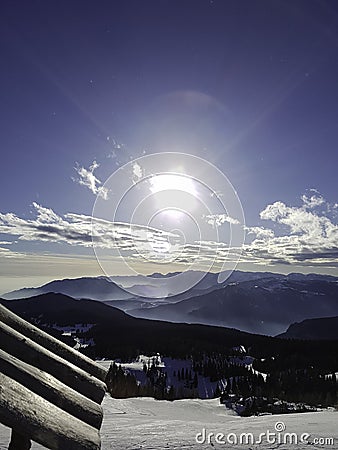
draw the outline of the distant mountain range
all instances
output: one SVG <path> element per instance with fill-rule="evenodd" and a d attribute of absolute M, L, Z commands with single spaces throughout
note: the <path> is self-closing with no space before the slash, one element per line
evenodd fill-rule
<path fill-rule="evenodd" d="M 338 283 L 336 279 L 322 277 L 284 276 L 267 274 L 260 279 L 231 283 L 211 292 L 173 303 L 145 308 L 129 309 L 128 313 L 136 317 L 140 317 L 177 322 L 199 323 L 222 326 L 233 327 L 250 332 L 255 333 L 274 335 L 285 331 L 291 323 L 310 318 L 338 316 Z"/>
<path fill-rule="evenodd" d="M 166 275 L 155 273 L 150 276 L 137 275 L 133 276 L 118 276 L 110 278 L 106 277 L 86 277 L 70 279 L 56 280 L 35 288 L 24 288 L 1 295 L 5 299 L 10 300 L 30 297 L 51 292 L 65 294 L 77 299 L 84 298 L 101 301 L 119 301 L 119 308 L 125 310 L 143 307 L 154 306 L 158 304 L 175 302 L 207 293 L 220 288 L 232 282 L 237 282 L 252 279 L 258 279 L 262 277 L 261 273 L 235 271 L 222 285 L 217 282 L 218 273 L 205 273 L 193 271 L 189 271 L 182 273 L 170 273 Z M 177 290 L 178 284 L 180 289 L 187 285 L 192 285 L 192 288 L 178 295 L 171 295 Z M 198 283 L 194 285 L 195 280 L 201 278 Z M 131 293 L 127 290 L 131 288 Z M 131 298 L 135 301 L 130 302 Z"/>
<path fill-rule="evenodd" d="M 8 300 L 26 298 L 52 292 L 55 293 L 61 293 L 76 298 L 85 298 L 97 300 L 121 300 L 131 298 L 132 295 L 105 277 L 85 277 L 81 278 L 56 280 L 36 288 L 25 288 L 2 295 L 3 298 Z"/>
<path fill-rule="evenodd" d="M 57 280 L 37 288 L 23 289 L 11 292 L 3 296 L 7 300 L 30 297 L 51 292 L 64 294 L 76 299 L 84 298 L 97 300 L 120 309 L 135 317 L 177 322 L 195 323 L 231 327 L 254 333 L 273 335 L 283 333 L 292 323 L 314 318 L 338 316 L 338 278 L 330 276 L 313 274 L 306 275 L 300 274 L 285 275 L 260 272 L 247 272 L 235 271 L 224 283 L 217 284 L 218 273 L 207 273 L 199 283 L 188 291 L 176 296 L 159 298 L 143 297 L 134 296 L 123 289 L 119 285 L 105 277 Z M 170 291 L 170 285 L 176 278 L 171 275 L 154 274 L 150 277 L 116 277 L 117 282 L 133 286 L 133 280 L 144 293 L 155 289 L 153 277 L 163 279 L 163 291 Z M 189 271 L 183 274 L 187 279 L 197 275 Z"/>

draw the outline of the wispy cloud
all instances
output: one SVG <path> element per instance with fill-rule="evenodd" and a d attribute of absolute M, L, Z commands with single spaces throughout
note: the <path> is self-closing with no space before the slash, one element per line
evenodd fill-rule
<path fill-rule="evenodd" d="M 210 241 L 196 241 L 180 244 L 180 236 L 174 233 L 141 225 L 110 221 L 85 215 L 69 213 L 62 216 L 56 214 L 53 210 L 34 203 L 36 215 L 33 219 L 23 219 L 12 213 L 0 214 L 0 231 L 2 235 L 15 236 L 18 241 L 33 241 L 61 243 L 75 246 L 90 247 L 94 245 L 99 249 L 116 249 L 123 256 L 140 261 L 164 262 L 169 261 L 184 264 L 198 263 L 203 264 L 231 262 L 237 261 L 240 256 L 242 262 L 258 265 L 299 265 L 317 267 L 338 267 L 338 227 L 333 214 L 327 214 L 334 207 L 325 201 L 313 200 L 303 199 L 302 206 L 290 206 L 280 201 L 267 205 L 260 213 L 261 220 L 272 223 L 271 227 L 254 226 L 245 228 L 247 238 L 243 248 L 230 247 L 226 243 Z M 219 226 L 226 222 L 232 223 L 230 217 L 222 214 L 221 218 L 212 216 L 208 218 L 213 226 Z M 17 253 L 4 248 L 5 242 L 0 246 L 0 256 L 11 256 Z M 241 226 L 234 218 L 235 225 Z"/>
<path fill-rule="evenodd" d="M 320 195 L 316 194 L 309 196 L 305 194 L 301 196 L 301 198 L 304 204 L 304 208 L 311 209 L 315 208 L 321 205 L 325 204 L 325 199 Z"/>
<path fill-rule="evenodd" d="M 69 213 L 61 217 L 52 210 L 33 202 L 36 213 L 36 217 L 32 219 L 23 219 L 12 213 L 0 214 L 0 233 L 18 237 L 17 241 L 34 241 L 60 243 L 75 246 L 90 247 L 94 246 L 101 249 L 115 249 L 128 258 L 152 262 L 156 261 L 161 262 L 172 261 L 176 263 L 189 264 L 196 261 L 206 263 L 211 261 L 222 262 L 226 259 L 233 259 L 234 250 L 231 252 L 226 244 L 213 242 L 194 242 L 180 245 L 180 236 L 174 233 L 150 227 L 120 222 L 114 222 L 85 215 Z"/>
<path fill-rule="evenodd" d="M 5 259 L 12 258 L 20 258 L 20 259 L 26 256 L 26 254 L 25 253 L 13 250 L 10 248 L 3 247 L 3 245 L 15 244 L 17 242 L 0 241 L 0 259 L 5 258 Z"/>
<path fill-rule="evenodd" d="M 11 250 L 7 248 L 0 247 L 0 258 L 12 258 L 17 257 L 21 255 L 21 256 L 24 255 L 17 252 Z"/>
<path fill-rule="evenodd" d="M 150 252 L 149 244 L 161 246 L 165 242 L 169 242 L 169 238 L 175 245 L 175 240 L 179 238 L 176 234 L 149 227 L 119 222 L 113 222 L 85 215 L 69 213 L 62 217 L 56 214 L 52 209 L 44 207 L 36 203 L 33 203 L 37 216 L 33 219 L 22 219 L 12 213 L 0 214 L 0 233 L 15 236 L 17 236 L 18 241 L 36 241 L 60 243 L 65 243 L 71 245 L 77 245 L 85 247 L 92 247 L 93 243 L 100 248 L 128 250 L 137 251 L 141 248 L 148 248 Z"/>
<path fill-rule="evenodd" d="M 92 193 L 101 197 L 106 200 L 108 197 L 108 189 L 100 185 L 103 183 L 94 175 L 94 171 L 99 167 L 99 164 L 94 160 L 90 167 L 87 169 L 81 166 L 77 165 L 75 169 L 78 175 L 78 178 L 72 178 L 74 182 L 75 182 L 88 188 Z"/>
<path fill-rule="evenodd" d="M 247 236 L 254 236 L 256 239 L 263 240 L 269 239 L 274 237 L 274 232 L 272 229 L 256 226 L 251 227 L 245 226 L 244 225 L 244 229 L 246 232 Z"/>
<path fill-rule="evenodd" d="M 132 167 L 132 180 L 134 184 L 136 184 L 142 179 L 144 175 L 142 167 L 136 162 L 135 161 Z"/>
<path fill-rule="evenodd" d="M 241 223 L 237 220 L 238 219 L 233 218 L 226 214 L 212 214 L 208 215 L 203 215 L 203 219 L 205 219 L 206 223 L 212 226 L 213 228 L 217 228 L 224 224 L 224 223 L 228 223 L 232 225 L 237 225 Z"/>
<path fill-rule="evenodd" d="M 123 149 L 124 145 L 123 143 L 119 142 L 115 139 L 113 137 L 107 136 L 106 138 L 107 142 L 111 143 L 113 149 L 119 150 Z"/>

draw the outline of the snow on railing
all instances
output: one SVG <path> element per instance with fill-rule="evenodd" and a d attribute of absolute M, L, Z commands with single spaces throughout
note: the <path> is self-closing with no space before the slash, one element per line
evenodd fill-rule
<path fill-rule="evenodd" d="M 99 431 L 102 422 L 103 414 L 100 404 L 107 389 L 105 383 L 107 370 L 97 365 L 94 361 L 27 322 L 0 304 L 0 422 L 13 429 L 9 450 L 29 450 L 33 440 L 50 449 L 61 450 L 100 450 L 100 438 Z"/>

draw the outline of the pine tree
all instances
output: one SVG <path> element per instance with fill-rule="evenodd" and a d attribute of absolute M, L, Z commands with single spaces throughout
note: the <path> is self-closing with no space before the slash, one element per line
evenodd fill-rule
<path fill-rule="evenodd" d="M 220 397 L 221 395 L 221 393 L 218 382 L 215 389 L 215 390 L 213 394 L 213 397 L 216 398 Z"/>
<path fill-rule="evenodd" d="M 193 387 L 196 389 L 198 386 L 198 377 L 196 372 L 195 371 L 193 383 Z"/>

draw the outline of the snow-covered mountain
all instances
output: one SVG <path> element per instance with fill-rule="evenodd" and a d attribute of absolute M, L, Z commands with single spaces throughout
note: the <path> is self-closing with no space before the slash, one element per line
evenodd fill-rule
<path fill-rule="evenodd" d="M 224 283 L 218 284 L 218 273 L 208 273 L 190 290 L 175 296 L 166 296 L 175 290 L 171 284 L 177 282 L 177 278 L 170 274 L 165 275 L 157 274 L 147 277 L 116 277 L 116 284 L 105 277 L 57 280 L 37 288 L 23 289 L 5 294 L 3 298 L 8 299 L 25 298 L 50 292 L 61 293 L 76 298 L 86 298 L 101 301 L 118 308 L 136 317 L 148 318 L 161 320 L 233 327 L 250 332 L 274 335 L 284 332 L 292 322 L 313 318 L 334 316 L 338 315 L 338 279 L 331 276 L 312 274 L 291 274 L 287 275 L 259 272 L 248 272 L 234 271 Z M 123 289 L 120 284 L 132 286 L 135 281 L 142 296 L 136 296 Z M 151 296 L 157 288 L 154 279 L 161 279 L 161 291 L 164 297 L 155 299 Z M 196 277 L 196 273 L 186 271 L 184 275 L 187 281 Z"/>
<path fill-rule="evenodd" d="M 199 323 L 233 327 L 250 332 L 273 335 L 284 332 L 291 323 L 309 318 L 338 316 L 338 283 L 335 278 L 316 277 L 297 275 L 287 276 L 267 274 L 260 279 L 230 283 L 211 292 L 180 301 L 172 304 L 160 305 L 148 308 L 132 309 L 127 312 L 133 316 L 178 322 Z"/>
<path fill-rule="evenodd" d="M 147 276 L 138 275 L 132 276 L 118 276 L 110 278 L 103 276 L 56 280 L 35 288 L 24 288 L 3 294 L 2 298 L 9 300 L 30 297 L 50 292 L 61 293 L 76 298 L 87 298 L 100 301 L 123 300 L 140 297 L 146 300 L 155 298 L 171 302 L 175 302 L 210 292 L 233 283 L 239 283 L 267 278 L 277 281 L 286 279 L 305 282 L 310 280 L 327 281 L 338 281 L 338 279 L 331 276 L 312 274 L 305 275 L 293 273 L 287 276 L 268 272 L 253 272 L 233 271 L 223 283 L 218 283 L 219 273 L 206 272 L 186 271 L 176 278 L 177 273 L 161 274 L 157 273 Z M 178 295 L 172 295 L 178 282 L 183 286 L 191 283 L 193 287 L 189 290 Z M 192 282 L 200 277 L 199 281 L 195 286 Z M 131 286 L 136 294 L 127 291 Z M 160 287 L 156 281 L 161 280 Z M 163 295 L 158 294 L 159 289 Z"/>
<path fill-rule="evenodd" d="M 156 300 L 163 302 L 175 302 L 210 292 L 232 282 L 237 282 L 252 279 L 258 279 L 262 277 L 262 273 L 245 272 L 235 271 L 224 283 L 219 284 L 217 280 L 219 273 L 205 273 L 193 271 L 188 271 L 180 274 L 180 278 L 175 276 L 179 273 L 171 273 L 165 274 L 155 273 L 149 276 L 136 275 L 134 276 L 118 276 L 110 278 L 102 276 L 100 277 L 87 277 L 70 279 L 56 280 L 35 288 L 25 288 L 13 291 L 2 295 L 2 298 L 9 300 L 15 299 L 26 298 L 51 292 L 65 294 L 77 299 L 86 298 L 101 301 L 121 301 L 133 299 L 141 301 L 143 304 L 141 307 L 149 307 L 144 303 L 150 300 L 156 303 Z M 179 290 L 184 290 L 184 286 L 192 285 L 192 288 L 178 295 L 172 295 Z M 130 303 L 129 305 L 121 309 L 130 309 Z M 195 285 L 196 279 L 201 280 Z M 134 307 L 140 307 L 137 303 Z"/>

